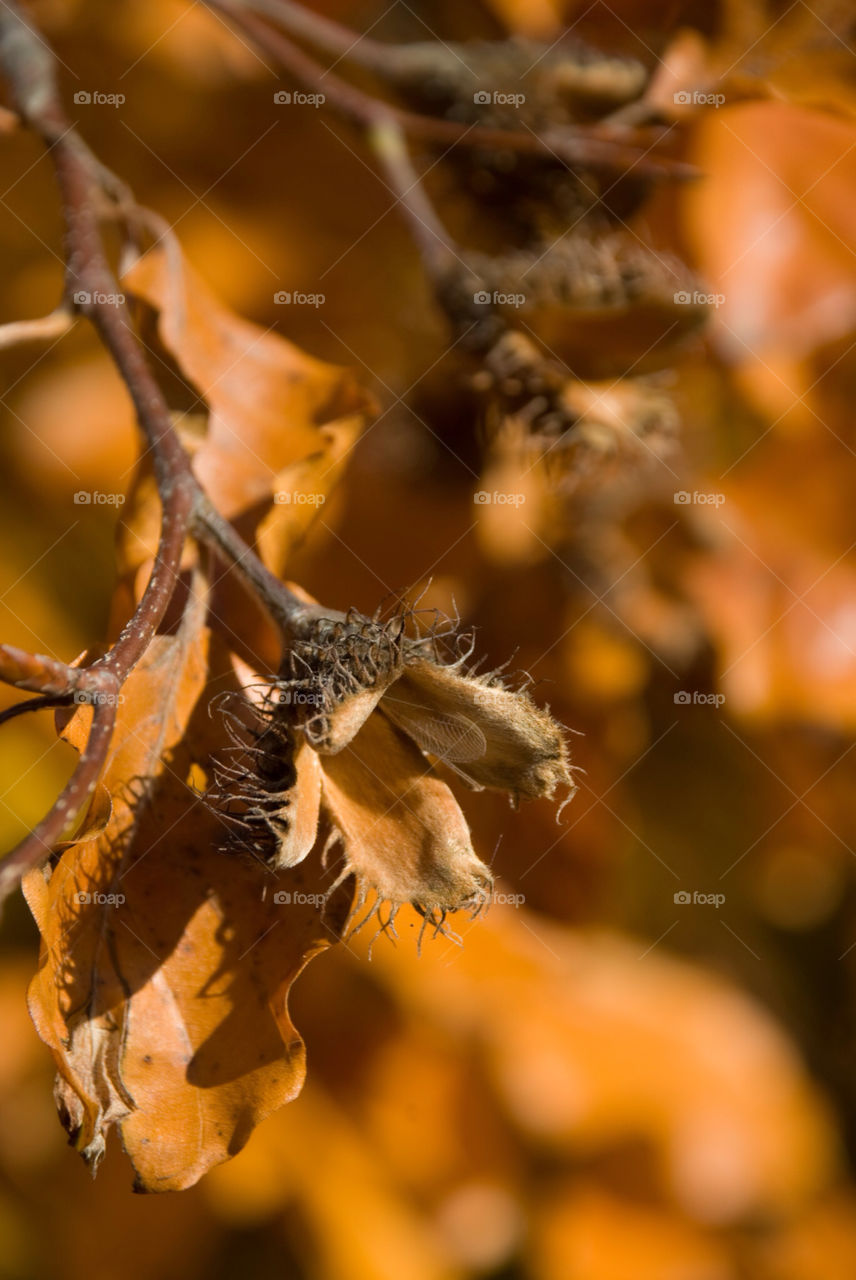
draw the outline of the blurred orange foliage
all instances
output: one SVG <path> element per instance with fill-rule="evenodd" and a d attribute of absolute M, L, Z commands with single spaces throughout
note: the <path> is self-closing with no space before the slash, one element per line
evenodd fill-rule
<path fill-rule="evenodd" d="M 474 842 L 508 901 L 415 955 L 421 918 L 404 908 L 397 947 L 361 936 L 325 952 L 293 986 L 288 1015 L 306 1043 L 308 1081 L 297 1099 L 262 1122 L 242 1151 L 180 1196 L 131 1197 L 122 1154 L 109 1151 L 95 1184 L 64 1146 L 50 1095 L 51 1063 L 25 1012 L 38 939 L 22 902 L 7 907 L 0 981 L 0 1278 L 306 1276 L 318 1280 L 817 1280 L 850 1280 L 856 1271 L 853 1165 L 856 1101 L 853 749 L 856 724 L 855 285 L 853 261 L 854 67 L 847 5 L 698 4 L 522 2 L 377 6 L 330 0 L 322 11 L 380 39 L 478 39 L 512 30 L 553 41 L 565 28 L 607 50 L 640 57 L 654 74 L 651 91 L 698 180 L 659 186 L 627 220 L 635 236 L 683 255 L 715 300 L 708 323 L 646 373 L 645 395 L 671 398 L 681 421 L 673 451 L 613 457 L 570 479 L 558 459 L 522 454 L 518 436 L 482 440 L 464 377 L 406 231 L 357 131 L 329 112 L 272 108 L 278 78 L 214 15 L 181 0 L 121 8 L 101 0 L 34 0 L 30 10 L 60 53 L 67 100 L 82 86 L 126 94 L 121 108 L 73 107 L 87 142 L 172 227 L 194 267 L 192 324 L 182 330 L 157 251 L 134 266 L 128 282 L 159 311 L 159 373 L 179 384 L 182 366 L 216 425 L 204 442 L 182 427 L 225 511 L 261 530 L 266 561 L 330 604 L 371 612 L 386 593 L 425 585 L 424 607 L 460 612 L 491 667 L 508 658 L 535 678 L 534 697 L 574 729 L 581 790 L 558 826 L 543 800 L 514 812 L 495 794 L 466 797 Z M 114 542 L 118 538 L 125 606 L 145 581 L 155 527 L 147 506 L 74 505 L 76 490 L 129 493 L 139 450 L 125 390 L 82 324 L 61 341 L 0 352 L 4 375 L 0 520 L 2 639 L 70 660 L 116 625 Z M 2 321 L 48 313 L 61 290 L 59 223 L 49 164 L 30 136 L 1 134 L 0 250 L 7 271 Z M 71 769 L 74 753 L 46 717 L 26 717 L 2 727 L 0 828 L 6 847 L 32 826 Z M 208 959 L 224 944 L 212 906 L 165 901 L 165 963 L 179 967 L 185 928 L 204 936 Z M 67 1071 L 74 1049 L 40 974 L 30 996 L 37 1023 Z M 258 359 L 231 367 L 225 338 L 237 312 L 251 317 Z M 638 409 L 637 391 L 606 383 L 595 397 L 597 413 L 621 422 Z M 71 926 L 36 872 L 27 892 L 47 933 Z M 270 504 L 275 487 L 314 491 L 319 467 L 331 492 L 321 509 Z M 472 242 L 481 234 L 442 167 L 430 179 Z M 299 963 L 271 947 L 247 981 L 275 985 Z M 137 721 L 165 698 L 146 668 L 125 714 Z M 277 305 L 279 290 L 324 293 L 321 308 Z M 212 1113 L 235 1115 L 226 1084 L 205 1093 Z M 472 503 L 478 490 L 522 493 L 519 504 Z M 275 1089 L 296 1091 L 302 1047 Z M 162 877 L 180 855 L 177 838 L 159 856 Z M 237 629 L 258 641 L 260 621 L 246 613 Z M 722 96 L 722 103 L 674 102 L 684 93 Z M 370 397 L 381 406 L 376 420 L 359 434 Z M 145 1132 L 124 1139 L 139 1160 Z M 244 1021 L 228 1048 L 240 1061 Z M 146 1096 L 137 1061 L 132 1090 Z"/>

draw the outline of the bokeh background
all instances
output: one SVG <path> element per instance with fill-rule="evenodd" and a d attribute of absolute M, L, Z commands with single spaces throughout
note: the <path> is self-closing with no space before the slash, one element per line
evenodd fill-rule
<path fill-rule="evenodd" d="M 316 8 L 380 39 L 472 39 L 519 31 L 551 41 L 567 28 L 602 47 L 722 88 L 722 104 L 675 111 L 674 146 L 703 176 L 652 192 L 630 219 L 638 237 L 682 257 L 720 299 L 704 332 L 661 351 L 653 384 L 676 404 L 680 425 L 672 451 L 626 450 L 577 478 L 490 450 L 406 228 L 358 133 L 329 111 L 275 109 L 277 81 L 216 17 L 185 0 L 43 0 L 30 8 L 63 59 L 63 88 L 125 94 L 122 106 L 70 106 L 96 153 L 175 227 L 190 261 L 230 305 L 324 359 L 356 368 L 383 410 L 293 564 L 290 575 L 327 604 L 371 611 L 388 592 L 429 583 L 424 602 L 461 614 L 491 666 L 512 659 L 571 729 L 581 789 L 559 825 L 546 801 L 511 811 L 502 797 L 461 793 L 477 847 L 521 906 L 497 904 L 485 919 L 461 925 L 463 948 L 439 938 L 417 955 L 412 920 L 397 948 L 358 937 L 313 961 L 293 992 L 293 1016 L 308 1044 L 309 1080 L 299 1100 L 261 1126 L 242 1153 L 190 1191 L 156 1198 L 131 1195 L 129 1167 L 114 1144 L 95 1183 L 65 1143 L 51 1099 L 52 1061 L 30 1025 L 24 1000 L 38 939 L 22 900 L 6 906 L 0 969 L 0 1278 L 304 1276 L 317 1280 L 816 1280 L 856 1275 L 854 1198 L 856 917 L 853 786 L 856 715 L 856 437 L 851 406 L 856 385 L 856 80 L 847 6 L 499 0 L 475 4 L 327 0 Z M 77 489 L 127 489 L 138 445 L 124 388 L 83 324 L 60 341 L 1 353 L 0 608 L 3 640 L 69 659 L 104 635 L 113 582 L 113 508 L 74 505 Z M 62 284 L 60 221 L 49 163 L 31 137 L 0 137 L 2 320 L 39 316 L 57 304 Z M 8 849 L 43 812 L 71 766 L 48 715 L 11 722 L 0 734 L 0 843 Z M 480 487 L 525 492 L 520 507 L 474 505 Z M 323 307 L 276 306 L 280 289 L 325 294 Z M 456 207 L 455 176 L 439 173 L 434 196 Z M 454 212 L 475 247 L 481 229 Z"/>

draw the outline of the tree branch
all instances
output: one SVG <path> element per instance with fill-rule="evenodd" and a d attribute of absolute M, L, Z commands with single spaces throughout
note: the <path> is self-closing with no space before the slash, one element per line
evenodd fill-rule
<path fill-rule="evenodd" d="M 404 134 L 446 147 L 461 145 L 557 158 L 569 164 L 612 171 L 632 169 L 642 177 L 679 179 L 697 177 L 697 171 L 690 165 L 664 157 L 650 155 L 651 136 L 640 137 L 640 131 L 610 126 L 565 126 L 537 132 L 466 125 L 401 109 L 367 94 L 328 71 L 279 32 L 250 12 L 250 8 L 263 8 L 267 17 L 284 15 L 279 5 L 246 5 L 237 0 L 203 0 L 212 11 L 219 12 L 283 68 L 311 90 L 324 94 L 340 112 L 365 129 L 393 122 Z M 307 36 L 315 23 L 308 14 L 303 22 L 289 25 Z M 375 46 L 388 50 L 387 62 L 394 57 L 394 46 Z M 358 36 L 351 35 L 351 47 L 356 51 Z M 287 5 L 292 14 L 299 6 Z"/>
<path fill-rule="evenodd" d="M 103 245 L 98 210 L 105 192 L 133 228 L 146 222 L 126 187 L 95 158 L 66 117 L 56 83 L 53 54 L 13 0 L 0 6 L 0 69 L 8 82 L 20 120 L 42 138 L 54 164 L 64 219 L 66 260 L 65 305 L 50 317 L 0 329 L 0 344 L 64 330 L 75 311 L 89 318 L 112 357 L 133 401 L 140 429 L 152 454 L 161 510 L 161 530 L 153 569 L 138 607 L 110 650 L 87 667 L 71 667 L 45 655 L 33 655 L 9 645 L 0 645 L 0 681 L 44 695 L 33 707 L 72 697 L 95 705 L 88 741 L 69 783 L 37 828 L 0 863 L 0 902 L 17 884 L 23 874 L 39 864 L 78 821 L 93 792 L 108 751 L 115 722 L 117 698 L 123 684 L 156 635 L 177 585 L 184 543 L 192 532 L 224 551 L 280 628 L 293 625 L 306 607 L 266 569 L 239 535 L 215 512 L 192 473 L 190 462 L 173 428 L 168 405 L 150 369 Z"/>

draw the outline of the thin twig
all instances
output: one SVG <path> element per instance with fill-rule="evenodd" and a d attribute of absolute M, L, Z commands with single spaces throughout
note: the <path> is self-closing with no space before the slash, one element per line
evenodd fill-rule
<path fill-rule="evenodd" d="M 216 509 L 207 497 L 201 494 L 194 512 L 194 530 L 198 537 L 213 549 L 224 555 L 230 566 L 236 569 L 264 607 L 280 631 L 291 635 L 310 612 L 304 602 L 287 588 L 261 561 L 231 524 Z"/>
<path fill-rule="evenodd" d="M 590 126 L 566 126 L 541 132 L 504 129 L 465 124 L 404 110 L 368 95 L 324 68 L 288 39 L 235 0 L 203 0 L 210 9 L 220 12 L 237 28 L 304 85 L 330 99 L 338 111 L 365 129 L 394 122 L 405 134 L 447 147 L 457 145 L 559 158 L 569 164 L 611 171 L 633 169 L 638 175 L 647 177 L 690 178 L 698 175 L 691 165 L 664 157 L 649 155 L 650 139 L 640 146 L 616 136 L 619 131 Z M 639 136 L 628 130 L 629 137 Z"/>
<path fill-rule="evenodd" d="M 74 317 L 70 309 L 63 305 L 46 316 L 35 319 L 10 322 L 0 326 L 0 350 L 7 349 L 25 342 L 45 340 L 61 336 L 71 328 L 74 322 Z"/>
<path fill-rule="evenodd" d="M 292 34 L 309 42 L 340 59 L 346 59 L 373 71 L 383 74 L 395 60 L 395 46 L 390 46 L 364 35 L 358 35 L 343 25 L 289 0 L 253 0 L 247 7 L 282 26 Z"/>
<path fill-rule="evenodd" d="M 0 903 L 15 889 L 23 876 L 43 862 L 58 843 L 72 834 L 82 813 L 92 797 L 111 742 L 116 714 L 116 698 L 112 697 L 96 703 L 93 708 L 93 717 L 85 749 L 68 783 L 46 816 L 23 841 L 18 844 L 0 863 Z"/>
<path fill-rule="evenodd" d="M 101 184 L 90 154 L 65 115 L 56 83 L 53 55 L 27 22 L 14 2 L 0 10 L 0 65 L 11 88 L 15 104 L 24 122 L 40 136 L 49 150 L 58 181 L 65 226 L 66 258 L 65 298 L 91 320 L 121 373 L 135 406 L 138 422 L 152 452 L 162 510 L 161 534 L 152 574 L 136 613 L 110 652 L 94 664 L 123 679 L 140 659 L 156 631 L 175 588 L 196 490 L 188 459 L 174 431 L 166 402 L 148 367 L 127 306 L 108 263 L 92 196 Z"/>
<path fill-rule="evenodd" d="M 68 705 L 71 695 L 67 694 L 40 696 L 10 706 L 0 713 L 0 725 L 4 724 L 22 714 L 45 709 L 55 709 L 59 707 Z"/>
<path fill-rule="evenodd" d="M 77 686 L 83 671 L 44 655 L 31 654 L 12 645 L 0 644 L 0 681 L 22 689 L 52 695 L 61 695 L 72 693 Z"/>

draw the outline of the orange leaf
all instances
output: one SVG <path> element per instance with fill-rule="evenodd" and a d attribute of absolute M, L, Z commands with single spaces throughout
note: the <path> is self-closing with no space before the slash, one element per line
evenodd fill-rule
<path fill-rule="evenodd" d="M 207 437 L 196 452 L 193 468 L 215 505 L 229 518 L 257 504 L 271 505 L 280 472 L 332 446 L 320 428 L 335 424 L 348 439 L 356 438 L 369 404 L 350 372 L 309 357 L 281 336 L 245 320 L 223 305 L 184 261 L 174 240 L 167 249 L 157 245 L 132 265 L 123 278 L 127 287 L 159 311 L 159 336 L 207 404 L 210 414 Z"/>
<path fill-rule="evenodd" d="M 110 1125 L 117 1124 L 143 1190 L 168 1190 L 191 1186 L 207 1169 L 239 1150 L 258 1121 L 297 1095 L 304 1078 L 304 1048 L 287 1012 L 288 988 L 309 958 L 336 936 L 322 917 L 319 859 L 280 874 L 221 851 L 227 836 L 221 817 L 187 784 L 192 771 L 207 770 L 226 736 L 222 718 L 208 713 L 215 680 L 217 692 L 235 682 L 202 623 L 204 609 L 194 602 L 176 635 L 158 637 L 126 684 L 104 781 L 114 797 L 112 817 L 98 838 L 77 843 L 64 852 L 53 869 L 31 872 L 24 889 L 43 938 L 40 967 L 30 989 L 30 1008 L 39 1033 L 53 1051 L 59 1070 L 57 1094 L 61 1115 L 79 1151 L 97 1169 Z M 213 653 L 218 676 L 208 672 Z"/>

